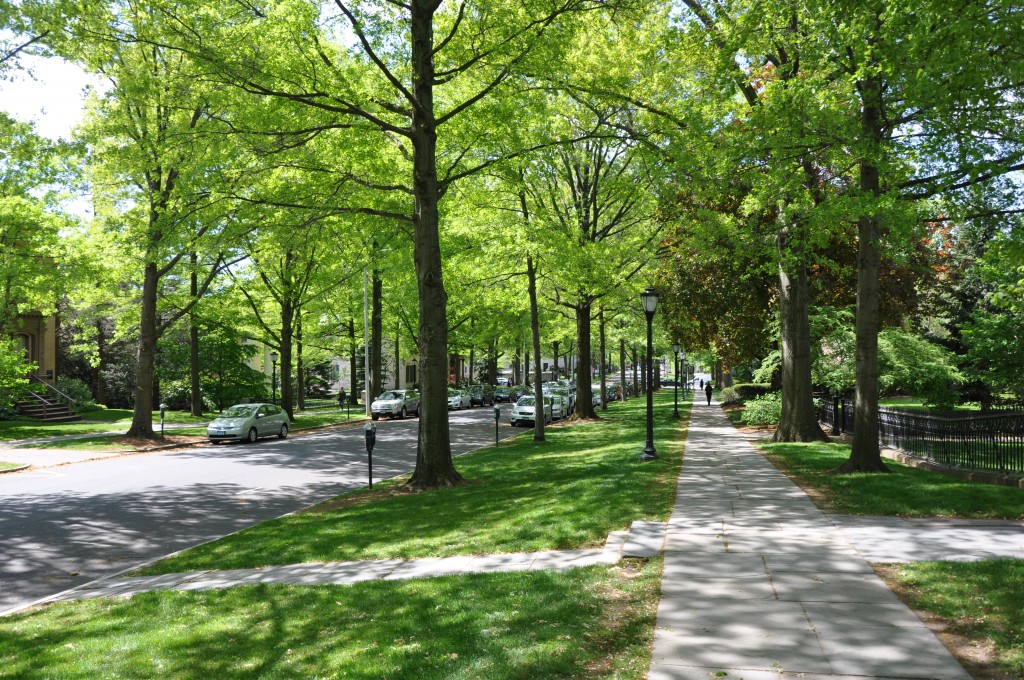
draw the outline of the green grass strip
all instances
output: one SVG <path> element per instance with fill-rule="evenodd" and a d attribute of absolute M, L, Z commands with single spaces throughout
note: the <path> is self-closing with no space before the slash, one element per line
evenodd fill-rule
<path fill-rule="evenodd" d="M 346 586 L 244 586 L 219 591 L 143 593 L 128 600 L 112 599 L 68 603 L 0 620 L 0 676 L 29 680 L 49 678 L 83 679 L 120 678 L 348 678 L 374 680 L 393 678 L 491 680 L 586 677 L 645 678 L 657 604 L 661 559 L 619 567 L 590 567 L 561 572 L 528 572 L 467 575 L 405 581 L 375 581 Z"/>
<path fill-rule="evenodd" d="M 461 487 L 416 494 L 401 493 L 398 481 L 375 485 L 373 495 L 362 489 L 323 506 L 330 509 L 287 516 L 196 548 L 145 569 L 142 573 L 155 574 L 207 569 L 250 568 L 274 564 L 519 552 L 555 549 L 569 549 L 602 545 L 610 531 L 624 529 L 634 520 L 665 520 L 670 512 L 681 461 L 683 421 L 670 419 L 672 394 L 658 394 L 655 434 L 659 461 L 639 461 L 646 437 L 643 399 L 611 405 L 604 420 L 547 428 L 545 442 L 535 443 L 529 433 L 456 460 L 456 468 L 471 482 Z"/>
<path fill-rule="evenodd" d="M 1013 519 L 1024 518 L 1024 490 L 963 480 L 931 471 L 909 467 L 893 461 L 885 460 L 891 474 L 860 473 L 836 475 L 830 472 L 849 458 L 851 446 L 844 444 L 810 443 L 761 443 L 760 447 L 776 465 L 795 478 L 802 486 L 815 490 L 814 497 L 833 513 L 918 517 L 1004 518 Z"/>
<path fill-rule="evenodd" d="M 1024 559 L 1001 559 L 966 563 L 952 562 L 924 562 L 896 566 L 892 575 L 902 586 L 903 594 L 914 608 L 925 610 L 939 616 L 947 622 L 950 631 L 966 636 L 989 650 L 995 665 L 1009 677 L 1024 678 L 1024 588 Z"/>

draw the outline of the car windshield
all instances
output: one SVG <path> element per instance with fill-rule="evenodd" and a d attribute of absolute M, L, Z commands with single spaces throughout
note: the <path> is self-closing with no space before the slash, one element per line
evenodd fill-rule
<path fill-rule="evenodd" d="M 255 406 L 249 405 L 235 405 L 222 412 L 219 417 L 224 418 L 244 418 L 253 414 L 256 408 Z"/>
<path fill-rule="evenodd" d="M 382 401 L 392 400 L 398 400 L 402 397 L 398 393 L 391 391 L 382 394 L 377 398 Z"/>
<path fill-rule="evenodd" d="M 535 397 L 522 397 L 517 403 L 518 406 L 533 406 L 535 403 Z"/>

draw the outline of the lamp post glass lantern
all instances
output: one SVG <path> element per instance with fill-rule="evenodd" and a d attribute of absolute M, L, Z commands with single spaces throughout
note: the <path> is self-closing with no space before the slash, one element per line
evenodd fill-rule
<path fill-rule="evenodd" d="M 275 406 L 276 404 L 277 376 L 276 369 L 276 365 L 279 355 L 275 352 L 270 352 L 270 358 L 272 362 L 272 402 Z"/>
<path fill-rule="evenodd" d="M 674 406 L 673 417 L 679 418 L 678 405 L 679 377 L 679 355 L 680 345 L 678 342 L 674 342 L 672 346 L 674 354 L 674 384 Z"/>
<path fill-rule="evenodd" d="M 647 375 L 647 441 L 640 460 L 652 460 L 658 457 L 654 446 L 653 423 L 653 350 L 652 325 L 654 315 L 658 301 L 658 293 L 652 288 L 647 288 L 640 296 L 642 305 L 647 321 L 647 353 L 645 370 Z"/>

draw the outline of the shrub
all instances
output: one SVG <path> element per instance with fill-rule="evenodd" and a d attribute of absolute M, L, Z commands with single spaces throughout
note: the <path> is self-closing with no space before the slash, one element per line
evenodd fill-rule
<path fill-rule="evenodd" d="M 736 390 L 732 388 L 723 388 L 720 393 L 720 401 L 725 404 L 739 403 L 740 398 Z"/>
<path fill-rule="evenodd" d="M 56 385 L 59 390 L 74 400 L 74 411 L 80 413 L 86 411 L 95 410 L 96 406 L 92 393 L 88 385 L 80 379 L 62 376 L 56 379 Z"/>
<path fill-rule="evenodd" d="M 767 394 L 771 392 L 771 385 L 766 383 L 738 383 L 733 386 L 740 399 L 746 401 Z"/>
<path fill-rule="evenodd" d="M 756 426 L 771 425 L 777 425 L 781 416 L 781 393 L 776 392 L 760 396 L 747 402 L 746 407 L 742 414 L 742 420 L 744 424 Z"/>

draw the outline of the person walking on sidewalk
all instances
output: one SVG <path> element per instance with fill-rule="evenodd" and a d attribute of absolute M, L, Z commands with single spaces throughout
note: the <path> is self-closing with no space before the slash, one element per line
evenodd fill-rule
<path fill-rule="evenodd" d="M 709 407 L 711 404 L 712 394 L 713 390 L 712 385 L 709 380 L 705 385 L 704 389 L 707 399 L 707 403 Z"/>

